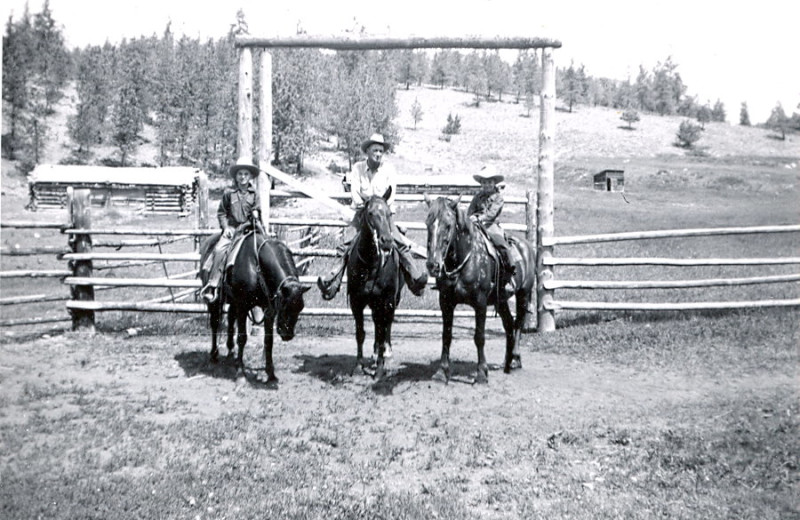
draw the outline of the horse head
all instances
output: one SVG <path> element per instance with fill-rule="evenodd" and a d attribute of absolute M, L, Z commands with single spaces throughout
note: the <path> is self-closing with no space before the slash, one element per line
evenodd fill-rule
<path fill-rule="evenodd" d="M 275 296 L 276 302 L 276 329 L 282 340 L 287 341 L 293 339 L 295 332 L 295 328 L 299 315 L 304 307 L 303 294 L 311 288 L 310 286 L 304 286 L 295 278 L 288 278 L 280 284 Z"/>
<path fill-rule="evenodd" d="M 431 276 L 437 277 L 441 275 L 447 254 L 456 237 L 457 230 L 464 228 L 466 218 L 463 213 L 458 210 L 461 195 L 455 201 L 443 196 L 433 200 L 425 193 L 425 201 L 429 208 L 426 219 L 427 235 L 427 257 L 426 266 Z"/>
<path fill-rule="evenodd" d="M 385 253 L 391 251 L 394 245 L 394 240 L 392 230 L 392 225 L 391 211 L 387 202 L 392 192 L 391 186 L 381 197 L 373 196 L 366 200 L 362 214 L 362 235 L 371 236 L 378 253 Z"/>

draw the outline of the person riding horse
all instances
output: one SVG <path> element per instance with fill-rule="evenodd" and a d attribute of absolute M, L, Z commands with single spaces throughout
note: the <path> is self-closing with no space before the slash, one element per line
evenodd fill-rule
<path fill-rule="evenodd" d="M 207 283 L 200 292 L 202 296 L 209 304 L 217 300 L 228 254 L 235 237 L 244 230 L 251 221 L 260 226 L 260 201 L 258 191 L 253 181 L 258 175 L 259 170 L 251 161 L 245 158 L 240 158 L 228 171 L 234 182 L 233 186 L 225 190 L 219 205 L 217 213 L 219 224 L 223 231 L 211 254 L 203 268 L 209 274 Z"/>
<path fill-rule="evenodd" d="M 515 256 L 516 250 L 508 244 L 505 234 L 497 221 L 503 208 L 504 200 L 497 185 L 504 180 L 504 175 L 498 174 L 494 166 L 486 164 L 473 178 L 481 184 L 481 190 L 472 200 L 467 212 L 469 218 L 482 227 L 497 250 L 502 267 L 503 290 L 508 294 L 513 294 L 516 290 L 514 277 L 516 260 Z"/>
<path fill-rule="evenodd" d="M 383 135 L 376 133 L 362 143 L 361 148 L 368 158 L 355 164 L 350 176 L 352 200 L 351 207 L 357 211 L 350 225 L 358 229 L 365 200 L 372 196 L 381 196 L 391 187 L 391 193 L 387 201 L 392 213 L 395 213 L 394 198 L 396 191 L 396 172 L 393 165 L 383 162 L 383 155 L 387 147 Z M 427 274 L 418 270 L 411 259 L 409 242 L 392 222 L 393 236 L 400 257 L 401 271 L 409 288 L 414 295 L 420 296 L 424 290 L 428 279 Z M 317 283 L 324 299 L 331 300 L 339 290 L 354 240 L 350 239 L 336 248 L 341 255 L 341 263 L 335 267 L 324 278 L 319 276 Z"/>

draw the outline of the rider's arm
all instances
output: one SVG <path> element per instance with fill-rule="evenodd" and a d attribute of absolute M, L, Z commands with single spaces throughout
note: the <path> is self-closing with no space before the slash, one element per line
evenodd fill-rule
<path fill-rule="evenodd" d="M 504 202 L 502 195 L 498 192 L 491 195 L 487 200 L 482 213 L 479 218 L 481 222 L 487 225 L 492 225 L 497 220 L 501 213 L 503 208 Z"/>
<path fill-rule="evenodd" d="M 351 188 L 350 191 L 352 197 L 351 208 L 355 209 L 363 205 L 364 201 L 361 195 L 361 175 L 358 163 L 353 168 L 350 177 Z"/>

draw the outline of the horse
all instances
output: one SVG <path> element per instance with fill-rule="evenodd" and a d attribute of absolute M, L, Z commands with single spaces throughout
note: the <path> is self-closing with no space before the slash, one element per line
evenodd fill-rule
<path fill-rule="evenodd" d="M 505 373 L 522 367 L 518 346 L 527 308 L 530 301 L 535 279 L 535 250 L 528 241 L 512 237 L 511 246 L 516 248 L 522 259 L 515 275 L 516 318 L 512 317 L 508 302 L 509 297 L 502 288 L 499 264 L 491 256 L 478 225 L 468 218 L 465 211 L 458 206 L 461 196 L 454 201 L 442 196 L 433 201 L 425 194 L 425 200 L 429 208 L 426 219 L 427 235 L 427 269 L 436 280 L 443 322 L 441 359 L 439 368 L 434 377 L 448 382 L 450 378 L 450 348 L 452 337 L 454 309 L 459 303 L 471 306 L 475 313 L 474 342 L 477 348 L 478 362 L 475 383 L 488 383 L 488 368 L 484 351 L 487 306 L 493 304 L 500 315 L 506 336 Z"/>
<path fill-rule="evenodd" d="M 393 235 L 393 222 L 387 201 L 391 194 L 391 186 L 383 196 L 373 196 L 367 199 L 356 223 L 359 232 L 354 239 L 346 268 L 348 278 L 347 291 L 350 308 L 355 321 L 357 349 L 357 363 L 363 370 L 371 364 L 372 358 L 366 360 L 363 355 L 363 344 L 365 339 L 364 310 L 368 305 L 371 310 L 375 333 L 374 350 L 377 356 L 375 379 L 381 380 L 385 373 L 385 352 L 387 347 L 391 349 L 391 330 L 396 308 L 399 304 L 405 282 L 400 271 L 400 260 Z"/>
<path fill-rule="evenodd" d="M 304 307 L 303 294 L 311 288 L 299 282 L 297 269 L 292 254 L 286 245 L 278 240 L 268 239 L 257 233 L 250 232 L 244 238 L 235 261 L 226 276 L 218 297 L 215 301 L 208 304 L 212 333 L 211 362 L 215 364 L 218 360 L 217 336 L 225 303 L 229 303 L 227 337 L 228 358 L 232 357 L 234 325 L 238 328 L 237 338 L 238 354 L 236 359 L 237 377 L 244 373 L 243 353 L 247 340 L 247 315 L 255 306 L 263 309 L 265 368 L 268 386 L 276 386 L 279 380 L 275 375 L 272 356 L 274 327 L 283 341 L 290 341 L 295 335 L 295 326 L 299 315 Z M 205 265 L 205 259 L 212 250 L 219 234 L 207 240 L 201 249 L 201 265 Z"/>

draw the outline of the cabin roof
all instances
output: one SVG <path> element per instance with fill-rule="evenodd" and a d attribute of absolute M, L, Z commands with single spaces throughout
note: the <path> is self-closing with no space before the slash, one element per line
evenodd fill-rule
<path fill-rule="evenodd" d="M 28 176 L 29 183 L 92 184 L 143 185 L 179 186 L 192 185 L 199 173 L 199 169 L 191 167 L 160 167 L 156 168 L 144 167 L 117 167 L 74 165 L 38 165 Z"/>

